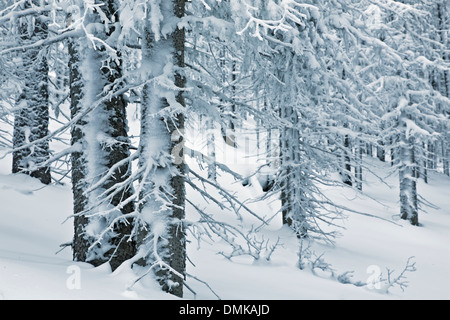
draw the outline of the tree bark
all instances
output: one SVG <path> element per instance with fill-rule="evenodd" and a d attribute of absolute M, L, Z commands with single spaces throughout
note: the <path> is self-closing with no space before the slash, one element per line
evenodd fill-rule
<path fill-rule="evenodd" d="M 140 221 L 138 239 L 138 247 L 141 258 L 137 263 L 142 266 L 152 267 L 162 290 L 182 298 L 186 264 L 186 236 L 183 221 L 185 214 L 185 166 L 183 150 L 184 115 L 182 113 L 172 114 L 165 112 L 170 106 L 166 94 L 172 94 L 155 81 L 144 86 L 141 113 L 141 134 L 139 167 L 146 172 L 140 182 L 142 189 L 140 193 Z M 185 31 L 176 27 L 171 34 L 164 38 L 158 39 L 148 22 L 144 32 L 142 52 L 144 64 L 151 61 L 153 67 L 148 76 L 153 77 L 161 76 L 168 62 L 179 68 L 184 68 Z M 171 0 L 160 4 L 160 9 L 164 17 L 182 18 L 185 13 L 185 0 Z M 172 75 L 176 87 L 182 89 L 185 85 L 185 78 L 175 70 Z M 179 105 L 184 106 L 184 100 L 181 90 L 176 93 L 176 100 Z M 169 62 L 166 57 L 171 57 Z"/>
<path fill-rule="evenodd" d="M 45 184 L 51 184 L 51 175 L 49 166 L 40 166 L 40 164 L 49 158 L 49 141 L 44 138 L 48 135 L 49 113 L 48 74 L 49 69 L 47 61 L 47 48 L 38 46 L 34 48 L 28 49 L 22 55 L 23 67 L 24 88 L 17 102 L 17 110 L 14 115 L 13 148 L 22 148 L 13 152 L 12 173 L 24 173 L 38 179 Z M 43 15 L 34 17 L 34 26 L 29 25 L 31 19 L 22 18 L 19 27 L 19 31 L 21 40 L 24 44 L 37 42 L 46 39 L 48 34 L 48 27 Z M 32 146 L 23 148 L 23 146 L 40 139 L 44 139 L 42 142 L 32 144 Z M 25 2 L 24 7 L 26 8 L 30 7 L 30 2 Z M 39 5 L 37 2 L 33 1 L 34 5 Z"/>
<path fill-rule="evenodd" d="M 116 95 L 100 103 L 96 101 L 105 97 L 104 88 L 114 91 L 113 84 L 122 77 L 120 51 L 114 60 L 110 59 L 105 49 L 101 47 L 94 49 L 86 37 L 69 42 L 69 56 L 71 112 L 72 119 L 95 105 L 95 108 L 89 112 L 73 126 L 71 143 L 78 146 L 77 151 L 72 153 L 72 178 L 74 205 L 74 228 L 73 255 L 74 261 L 88 262 L 96 266 L 109 262 L 113 271 L 124 261 L 135 255 L 135 244 L 130 237 L 131 233 L 131 218 L 114 220 L 118 214 L 130 214 L 135 211 L 132 202 L 123 206 L 119 204 L 132 195 L 131 186 L 123 186 L 112 195 L 112 188 L 118 184 L 123 182 L 130 176 L 131 168 L 129 163 L 125 163 L 114 170 L 101 185 L 87 193 L 88 188 L 97 182 L 117 163 L 129 157 L 130 142 L 127 133 L 126 104 L 122 95 Z M 107 3 L 103 11 L 111 21 L 118 21 L 116 3 L 112 0 Z M 107 33 L 95 35 L 105 40 L 113 33 L 116 26 L 112 25 Z M 108 228 L 112 223 L 112 230 L 107 232 L 99 238 L 102 228 Z M 95 21 L 99 19 L 94 12 L 86 18 L 90 21 Z M 108 214 L 97 214 L 108 207 Z M 108 68 L 104 68 L 106 62 L 108 62 Z"/>
<path fill-rule="evenodd" d="M 206 134 L 207 144 L 207 153 L 208 159 L 207 163 L 208 179 L 213 180 L 211 181 L 216 181 L 217 176 L 216 167 L 216 155 L 215 136 L 214 132 L 215 130 L 214 121 L 209 116 L 206 120 L 206 126 L 207 130 Z"/>
<path fill-rule="evenodd" d="M 359 140 L 357 142 L 357 146 L 355 150 L 356 154 L 357 162 L 355 166 L 355 174 L 356 186 L 358 190 L 362 191 L 363 183 L 363 171 L 362 167 L 363 149 L 363 141 Z"/>
<path fill-rule="evenodd" d="M 298 121 L 298 115 L 292 107 L 286 106 L 282 106 L 280 112 L 281 118 L 292 124 L 292 128 L 283 128 L 280 133 L 280 190 L 282 214 L 282 223 L 292 228 L 296 233 L 298 238 L 303 238 L 307 236 L 307 225 L 305 209 L 302 205 L 306 197 L 302 189 L 305 178 L 305 174 L 300 166 L 301 164 L 301 158 L 300 133 L 297 127 Z"/>
<path fill-rule="evenodd" d="M 417 226 L 419 225 L 418 214 L 417 191 L 417 184 L 415 174 L 416 167 L 415 146 L 414 147 L 415 142 L 413 137 L 406 138 L 404 132 L 400 138 L 400 145 L 398 149 L 399 177 L 400 201 L 400 213 L 401 219 L 408 220 L 412 225 Z M 406 128 L 406 125 L 402 119 L 407 116 L 403 114 L 400 120 L 400 124 L 401 128 Z"/>
<path fill-rule="evenodd" d="M 349 157 L 351 145 L 350 144 L 350 140 L 348 135 L 344 135 L 344 165 L 343 182 L 351 187 L 353 184 L 351 176 L 351 170 L 350 155 Z M 344 125 L 345 129 L 346 128 L 348 126 Z"/>

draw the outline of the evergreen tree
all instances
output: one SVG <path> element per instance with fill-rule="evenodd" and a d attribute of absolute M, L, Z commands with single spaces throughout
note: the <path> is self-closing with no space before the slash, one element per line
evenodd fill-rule
<path fill-rule="evenodd" d="M 442 105 L 449 105 L 443 101 L 449 101 L 430 83 L 430 76 L 439 72 L 440 66 L 445 63 L 432 47 L 439 42 L 432 40 L 437 34 L 432 22 L 437 18 L 431 14 L 431 3 L 402 1 L 390 3 L 386 5 L 379 4 L 372 7 L 372 12 L 376 11 L 379 18 L 383 23 L 372 25 L 373 30 L 382 42 L 378 55 L 379 68 L 373 68 L 378 88 L 376 90 L 378 103 L 382 101 L 381 108 L 384 112 L 382 117 L 385 141 L 391 141 L 391 158 L 395 159 L 394 164 L 399 176 L 400 206 L 400 215 L 402 219 L 408 220 L 414 225 L 418 225 L 419 197 L 417 190 L 417 174 L 425 170 L 424 164 L 428 163 L 422 158 L 430 149 L 427 145 L 435 143 L 436 137 L 441 137 L 446 130 L 440 131 L 448 125 L 448 120 L 440 116 Z M 428 150 L 422 149 L 422 145 L 418 141 L 426 141 L 425 145 Z"/>
<path fill-rule="evenodd" d="M 13 155 L 12 173 L 22 172 L 39 179 L 43 184 L 51 184 L 51 175 L 49 166 L 40 166 L 39 164 L 46 161 L 49 157 L 49 141 L 44 139 L 48 133 L 49 111 L 48 73 L 49 69 L 47 59 L 47 47 L 43 46 L 35 46 L 35 47 L 25 50 L 22 56 L 23 67 L 20 72 L 23 83 L 23 88 L 22 92 L 18 98 L 14 114 Z M 24 17 L 19 19 L 18 31 L 20 35 L 20 41 L 23 46 L 41 41 L 48 37 L 47 17 L 44 13 Z M 24 10 L 39 5 L 39 1 L 26 1 L 22 6 Z M 41 142 L 29 145 L 38 140 Z"/>
<path fill-rule="evenodd" d="M 145 78 L 152 79 L 143 87 L 141 111 L 141 122 L 139 167 L 142 173 L 139 185 L 139 216 L 137 220 L 139 264 L 152 268 L 163 290 L 177 296 L 183 296 L 183 285 L 185 277 L 186 252 L 185 226 L 183 222 L 185 214 L 185 167 L 183 150 L 184 118 L 184 102 L 182 91 L 185 81 L 181 71 L 184 66 L 185 31 L 174 23 L 164 37 L 160 27 L 171 21 L 178 21 L 185 15 L 185 0 L 173 0 L 163 2 L 149 2 L 150 18 L 145 23 L 142 50 L 142 66 Z"/>
<path fill-rule="evenodd" d="M 69 17 L 77 29 L 82 25 L 93 32 L 69 42 L 69 56 L 71 109 L 72 119 L 77 121 L 72 128 L 72 145 L 75 149 L 71 157 L 74 204 L 74 235 L 73 248 L 75 261 L 83 261 L 98 265 L 108 261 L 113 269 L 117 268 L 121 263 L 134 255 L 135 247 L 131 234 L 131 214 L 134 210 L 133 202 L 119 206 L 122 200 L 131 196 L 130 185 L 122 185 L 130 174 L 131 166 L 126 160 L 129 156 L 130 142 L 127 135 L 126 104 L 123 95 L 117 92 L 122 88 L 122 66 L 121 55 L 114 43 L 114 38 L 120 30 L 117 13 L 118 6 L 115 1 L 108 1 L 104 7 L 100 3 L 83 6 L 80 2 L 80 8 L 88 13 L 83 19 L 74 12 Z M 104 30 L 93 28 L 98 22 L 104 26 Z"/>

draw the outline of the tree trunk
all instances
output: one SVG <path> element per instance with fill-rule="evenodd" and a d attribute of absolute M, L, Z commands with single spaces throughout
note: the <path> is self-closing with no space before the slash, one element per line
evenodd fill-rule
<path fill-rule="evenodd" d="M 403 135 L 400 140 L 401 141 L 400 146 L 398 151 L 399 177 L 400 201 L 400 215 L 402 219 L 407 220 L 414 226 L 419 226 L 418 215 L 417 190 L 416 176 L 415 178 L 416 162 L 415 155 L 414 138 L 410 137 L 408 140 L 404 134 Z M 401 119 L 401 128 L 406 128 L 406 124 Z"/>
<path fill-rule="evenodd" d="M 215 137 L 215 133 L 214 135 L 215 128 L 213 118 L 212 120 L 209 116 L 206 120 L 206 126 L 207 130 L 206 134 L 207 144 L 207 153 L 208 159 L 207 163 L 208 179 L 213 180 L 211 181 L 216 181 L 217 176 L 216 167 L 216 154 Z"/>
<path fill-rule="evenodd" d="M 98 100 L 104 98 L 104 89 L 115 90 L 110 86 L 122 76 L 120 54 L 114 61 L 110 59 L 104 48 L 94 49 L 86 37 L 69 42 L 69 56 L 71 112 L 72 119 L 82 113 L 87 113 L 72 127 L 72 146 L 78 146 L 78 150 L 72 153 L 72 178 L 74 205 L 74 228 L 73 255 L 74 261 L 85 261 L 97 266 L 108 261 L 113 271 L 124 261 L 135 255 L 135 245 L 131 238 L 131 218 L 114 220 L 122 214 L 130 214 L 134 212 L 134 206 L 131 202 L 122 206 L 121 202 L 131 196 L 132 192 L 130 186 L 123 186 L 113 192 L 112 188 L 129 177 L 131 168 L 129 163 L 125 163 L 112 171 L 98 187 L 87 192 L 88 188 L 97 183 L 115 164 L 129 157 L 130 142 L 127 135 L 126 105 L 122 95 L 118 95 L 99 103 Z M 117 8 L 115 2 L 111 0 L 103 10 L 112 22 Z M 109 33 L 95 35 L 105 41 L 114 31 L 115 26 L 110 26 Z M 100 19 L 94 13 L 86 18 L 91 22 Z M 109 68 L 104 68 L 106 61 Z M 112 230 L 104 231 L 111 226 Z M 88 112 L 89 108 L 94 108 Z"/>
<path fill-rule="evenodd" d="M 73 125 L 71 132 L 71 146 L 79 145 L 78 151 L 72 152 L 71 157 L 71 172 L 73 199 L 74 225 L 74 237 L 72 245 L 73 251 L 73 261 L 87 261 L 87 253 L 90 246 L 94 241 L 93 237 L 88 237 L 85 228 L 88 223 L 88 218 L 83 214 L 87 208 L 87 195 L 83 192 L 89 188 L 85 179 L 87 172 L 87 162 L 85 158 L 84 147 L 86 143 L 85 140 L 84 129 L 87 123 L 85 119 L 81 119 Z M 79 53 L 80 49 L 76 41 L 69 41 L 68 47 L 69 59 L 69 76 L 71 113 L 71 117 L 75 118 L 82 110 L 81 102 L 84 95 L 84 85 L 81 72 L 81 58 Z"/>
<path fill-rule="evenodd" d="M 434 169 L 436 169 L 436 158 L 435 153 L 434 142 L 430 141 L 427 144 L 427 158 L 428 160 L 427 167 L 433 170 Z"/>
<path fill-rule="evenodd" d="M 351 170 L 350 155 L 349 157 L 351 145 L 350 144 L 350 140 L 348 135 L 344 135 L 344 169 L 343 182 L 351 187 L 353 184 L 351 176 Z M 344 127 L 348 127 L 346 126 L 344 125 Z"/>
<path fill-rule="evenodd" d="M 23 65 L 24 88 L 17 102 L 17 110 L 14 115 L 13 148 L 21 148 L 13 152 L 12 172 L 17 173 L 22 172 L 38 179 L 45 184 L 51 184 L 51 175 L 49 166 L 40 166 L 40 164 L 49 158 L 49 140 L 45 140 L 28 147 L 23 146 L 44 138 L 48 135 L 49 113 L 48 74 L 49 69 L 47 61 L 47 48 L 43 47 L 28 48 L 22 55 Z M 34 43 L 47 39 L 48 31 L 47 23 L 42 16 L 34 16 L 34 26 L 29 25 L 31 19 L 24 18 L 20 19 L 19 31 L 23 44 Z M 30 2 L 25 2 L 25 9 L 30 7 Z M 39 5 L 36 1 L 35 5 Z"/>
<path fill-rule="evenodd" d="M 106 167 L 110 169 L 119 162 L 130 156 L 130 147 L 131 143 L 128 136 L 128 128 L 126 110 L 126 103 L 123 95 L 119 95 L 111 98 L 104 103 L 104 109 L 108 117 L 106 120 L 106 133 L 108 137 L 113 139 L 115 143 L 103 142 L 102 149 L 107 151 L 106 160 Z M 114 225 L 113 232 L 118 236 L 112 236 L 110 242 L 115 251 L 111 251 L 110 263 L 113 270 L 126 260 L 134 256 L 136 252 L 136 244 L 130 237 L 132 230 L 132 219 L 128 218 L 120 221 Z M 120 205 L 121 201 L 131 197 L 134 192 L 130 185 L 122 188 L 113 196 L 109 202 L 112 206 L 120 208 L 120 214 L 127 215 L 133 213 L 135 210 L 134 202 L 130 202 L 124 206 Z M 112 86 L 116 80 L 121 79 L 122 75 L 122 67 L 121 52 L 117 52 L 118 59 L 110 59 L 108 68 L 104 67 L 101 72 L 106 81 L 105 86 Z M 118 184 L 123 182 L 131 175 L 131 163 L 128 162 L 118 167 L 104 184 L 102 189 L 107 190 Z M 107 16 L 112 18 L 111 21 L 119 21 L 118 12 L 119 5 L 117 0 L 109 0 L 106 4 L 107 6 L 104 10 Z M 106 34 L 107 37 L 112 36 L 116 28 L 110 26 L 109 30 Z"/>
<path fill-rule="evenodd" d="M 384 145 L 383 141 L 379 141 L 379 145 L 377 147 L 377 157 L 380 161 L 385 162 L 385 152 Z"/>
<path fill-rule="evenodd" d="M 385 143 L 383 139 L 381 137 L 378 141 L 376 148 L 376 153 L 377 157 L 380 161 L 385 162 L 386 160 L 386 156 Z M 381 123 L 380 128 L 381 131 L 384 132 L 384 123 Z"/>
<path fill-rule="evenodd" d="M 296 233 L 298 238 L 303 238 L 307 236 L 307 227 L 306 214 L 303 205 L 305 198 L 302 184 L 305 178 L 301 167 L 300 166 L 301 160 L 300 133 L 297 127 L 298 120 L 298 116 L 292 107 L 282 106 L 280 112 L 281 118 L 286 120 L 293 125 L 291 128 L 283 128 L 280 133 L 280 179 L 281 197 L 282 219 L 283 224 L 292 228 Z"/>
<path fill-rule="evenodd" d="M 396 148 L 392 147 L 390 149 L 390 162 L 391 166 L 394 166 L 396 163 L 396 156 L 397 158 L 396 152 L 397 152 Z M 390 142 L 391 146 L 392 145 L 397 142 L 396 141 L 395 139 L 391 137 Z"/>
<path fill-rule="evenodd" d="M 236 107 L 233 100 L 233 102 L 230 109 L 227 111 L 225 105 L 221 107 L 223 115 L 225 113 L 225 125 L 221 129 L 223 138 L 226 144 L 233 147 L 237 147 L 236 138 L 235 127 L 236 117 L 235 113 L 236 111 Z M 226 51 L 224 47 L 220 53 L 220 65 L 222 69 L 222 85 L 226 87 L 228 75 L 226 65 Z M 235 100 L 235 93 L 236 89 L 234 83 L 236 80 L 236 64 L 233 60 L 231 70 L 231 84 L 232 82 L 231 91 L 231 99 Z"/>
<path fill-rule="evenodd" d="M 357 160 L 358 158 L 357 163 L 355 166 L 355 177 L 357 189 L 361 191 L 362 190 L 363 178 L 362 165 L 363 147 L 363 142 L 359 139 L 357 142 L 357 148 L 355 149 Z"/>
<path fill-rule="evenodd" d="M 291 170 L 290 162 L 292 161 L 291 148 L 290 142 L 292 141 L 292 129 L 282 128 L 280 134 L 280 188 L 281 190 L 280 195 L 282 214 L 282 221 L 283 225 L 292 226 L 292 202 L 291 204 L 292 191 L 291 189 L 292 185 L 290 180 L 292 175 Z M 292 110 L 284 106 L 281 106 L 279 111 L 281 119 L 290 119 L 292 116 Z"/>
<path fill-rule="evenodd" d="M 184 100 L 181 92 L 169 92 L 157 82 L 153 82 L 144 86 L 141 113 L 141 134 L 139 167 L 145 171 L 140 182 L 142 188 L 140 194 L 140 221 L 138 238 L 139 254 L 141 258 L 138 263 L 142 266 L 152 267 L 158 282 L 163 290 L 179 297 L 183 297 L 183 284 L 185 276 L 186 260 L 186 250 L 185 229 L 182 221 L 185 215 L 185 167 L 183 149 L 184 116 L 180 113 L 173 115 L 164 112 L 170 107 L 167 95 L 176 94 L 176 100 L 179 105 L 184 106 Z M 154 34 L 151 26 L 147 22 L 142 47 L 143 63 L 153 62 L 148 77 L 154 77 L 161 76 L 168 62 L 180 68 L 184 68 L 184 56 L 185 30 L 176 28 L 166 37 L 157 40 L 158 35 Z M 185 0 L 171 0 L 160 4 L 161 13 L 166 17 L 183 18 L 185 10 Z M 183 88 L 185 84 L 184 78 L 175 71 L 172 75 L 176 87 Z M 172 61 L 167 61 L 170 56 Z"/>
<path fill-rule="evenodd" d="M 443 163 L 443 171 L 445 175 L 450 176 L 450 153 L 449 148 L 446 142 L 448 142 L 445 140 L 450 140 L 449 138 L 445 139 L 445 137 L 443 142 L 442 140 L 442 145 Z"/>
<path fill-rule="evenodd" d="M 418 216 L 418 205 L 417 182 L 417 176 L 416 171 L 420 171 L 418 169 L 416 158 L 415 146 L 415 142 L 413 137 L 412 137 L 407 141 L 409 142 L 410 152 L 410 164 L 411 162 L 413 172 L 411 180 L 411 204 L 412 208 L 411 212 L 410 219 L 409 219 L 412 225 L 418 226 L 419 225 Z"/>
<path fill-rule="evenodd" d="M 421 175 L 420 173 L 420 170 L 417 170 L 416 173 L 416 178 L 420 178 L 420 177 L 422 174 L 422 177 L 425 183 L 428 183 L 428 167 L 427 154 L 426 150 L 425 143 L 423 143 L 422 146 L 425 155 L 423 161 L 423 171 Z"/>
<path fill-rule="evenodd" d="M 373 147 L 371 143 L 366 143 L 366 150 L 365 150 L 367 155 L 370 157 L 373 157 Z M 364 151 L 363 149 L 360 150 Z"/>

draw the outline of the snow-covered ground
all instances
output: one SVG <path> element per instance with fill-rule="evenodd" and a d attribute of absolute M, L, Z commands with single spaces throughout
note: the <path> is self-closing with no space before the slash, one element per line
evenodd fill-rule
<path fill-rule="evenodd" d="M 343 284 L 330 277 L 330 273 L 312 273 L 309 269 L 301 270 L 297 268 L 298 240 L 290 231 L 282 227 L 278 218 L 264 233 L 264 238 L 274 242 L 279 237 L 282 244 L 272 255 L 270 261 L 263 260 L 255 262 L 250 257 L 239 257 L 231 261 L 216 253 L 227 248 L 223 242 L 205 243 L 190 242 L 188 246 L 189 262 L 187 272 L 205 282 L 223 299 L 289 299 L 450 299 L 450 179 L 438 173 L 431 173 L 429 184 L 419 183 L 419 193 L 438 208 L 425 208 L 428 213 L 420 212 L 421 227 L 410 226 L 407 222 L 396 219 L 398 212 L 398 190 L 380 182 L 373 174 L 365 173 L 364 189 L 368 196 L 361 195 L 350 189 L 330 187 L 325 190 L 326 194 L 338 202 L 358 211 L 363 211 L 389 221 L 347 212 L 348 218 L 339 223 L 343 228 L 335 246 L 315 245 L 313 249 L 317 255 L 323 254 L 323 258 L 338 275 L 353 270 L 353 280 L 364 282 L 381 272 L 385 277 L 387 268 L 392 269 L 394 277 L 402 271 L 409 257 L 415 262 L 416 271 L 405 274 L 410 285 L 403 291 L 398 287 L 391 288 L 387 294 L 365 287 Z M 73 226 L 70 218 L 72 203 L 70 186 L 43 186 L 36 180 L 23 175 L 9 175 L 9 158 L 0 162 L 0 299 L 176 299 L 149 283 L 138 283 L 131 287 L 134 277 L 128 268 L 120 268 L 113 273 L 104 266 L 94 268 L 87 264 L 72 262 L 70 248 L 61 249 L 60 245 L 72 239 Z M 187 281 L 190 288 L 196 292 L 196 296 L 186 289 L 185 299 L 217 299 L 212 291 L 203 283 L 189 277 Z M 261 190 L 257 183 L 244 187 L 239 183 L 228 186 L 243 198 L 260 194 Z M 387 176 L 389 165 L 370 158 L 369 163 L 373 171 L 382 177 Z M 264 202 L 249 204 L 260 212 L 269 214 L 276 209 L 277 203 Z M 397 176 L 391 174 L 386 181 L 391 185 L 397 185 Z M 194 198 L 199 196 L 188 194 Z"/>

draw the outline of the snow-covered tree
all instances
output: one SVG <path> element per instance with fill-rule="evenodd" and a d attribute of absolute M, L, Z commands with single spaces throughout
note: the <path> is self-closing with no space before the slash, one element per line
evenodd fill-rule
<path fill-rule="evenodd" d="M 449 121 L 443 115 L 443 109 L 448 109 L 448 98 L 441 94 L 432 84 L 429 77 L 437 73 L 441 74 L 448 64 L 442 59 L 442 54 L 438 54 L 434 47 L 442 48 L 442 44 L 432 38 L 438 35 L 437 28 L 433 26 L 433 20 L 437 18 L 431 13 L 432 4 L 426 1 L 420 2 L 391 2 L 373 4 L 370 9 L 372 13 L 378 17 L 378 23 L 372 24 L 372 30 L 381 40 L 372 73 L 376 79 L 372 85 L 376 86 L 376 100 L 382 111 L 384 141 L 390 141 L 390 147 L 395 152 L 391 155 L 395 160 L 395 166 L 399 175 L 400 203 L 400 215 L 402 219 L 408 220 L 414 225 L 418 225 L 419 197 L 417 190 L 417 180 L 418 172 L 423 172 L 427 161 L 420 158 L 426 156 L 429 150 L 423 149 L 423 141 L 425 146 L 432 145 L 445 131 Z"/>
<path fill-rule="evenodd" d="M 332 240 L 334 233 L 325 231 L 339 215 L 329 200 L 320 191 L 319 184 L 339 183 L 329 178 L 329 173 L 337 169 L 345 174 L 344 182 L 350 183 L 350 162 L 353 157 L 350 147 L 350 137 L 363 139 L 362 130 L 369 131 L 370 124 L 369 117 L 375 116 L 363 98 L 367 91 L 360 76 L 355 71 L 359 66 L 358 53 L 362 35 L 358 31 L 362 24 L 357 10 L 347 1 L 342 1 L 319 4 L 312 1 L 301 3 L 294 1 L 255 1 L 251 3 L 241 2 L 241 7 L 237 11 L 246 13 L 241 17 L 241 34 L 245 34 L 253 51 L 248 54 L 254 61 L 253 85 L 258 88 L 255 92 L 262 95 L 267 103 L 267 111 L 263 118 L 269 128 L 278 128 L 280 140 L 279 144 L 280 164 L 272 192 L 278 192 L 281 198 L 283 222 L 294 227 L 299 236 Z M 344 171 L 340 160 L 345 160 Z M 348 10 L 356 15 L 349 15 Z"/>
<path fill-rule="evenodd" d="M 141 129 L 139 147 L 139 169 L 141 173 L 138 190 L 139 194 L 138 205 L 139 215 L 136 221 L 139 264 L 154 270 L 155 275 L 163 290 L 178 296 L 183 296 L 183 283 L 185 278 L 186 250 L 185 228 L 183 221 L 185 214 L 185 176 L 183 146 L 184 120 L 184 103 L 182 93 L 185 81 L 181 72 L 184 65 L 185 30 L 177 26 L 185 12 L 185 0 L 174 0 L 173 1 L 157 2 L 151 1 L 147 3 L 147 12 L 148 18 L 144 21 L 141 70 L 143 78 L 150 80 L 143 86 L 141 105 Z"/>
<path fill-rule="evenodd" d="M 135 251 L 133 239 L 131 239 L 131 222 L 127 216 L 135 210 L 132 202 L 119 206 L 120 201 L 129 197 L 132 191 L 129 185 L 122 185 L 130 174 L 131 164 L 126 160 L 129 156 L 130 141 L 127 134 L 126 104 L 123 94 L 122 63 L 121 54 L 117 46 L 117 37 L 121 31 L 117 10 L 119 6 L 116 1 L 111 0 L 105 3 L 91 3 L 79 2 L 78 6 L 74 6 L 68 16 L 69 28 L 84 31 L 83 35 L 70 41 L 68 48 L 70 58 L 69 62 L 71 109 L 72 123 L 72 178 L 74 201 L 74 222 L 75 230 L 73 244 L 74 260 L 87 262 L 98 265 L 108 261 L 114 270 L 125 260 L 133 256 Z"/>
<path fill-rule="evenodd" d="M 47 46 L 35 46 L 25 50 L 21 57 L 23 66 L 20 70 L 23 86 L 22 92 L 18 97 L 14 113 L 13 154 L 13 160 L 12 169 L 13 173 L 22 172 L 39 179 L 43 183 L 47 184 L 51 183 L 50 167 L 46 166 L 39 166 L 39 163 L 45 162 L 49 157 L 49 141 L 44 139 L 43 141 L 27 146 L 37 140 L 41 140 L 48 135 L 49 111 L 48 74 Z M 48 37 L 47 17 L 43 12 L 19 18 L 17 27 L 18 37 L 21 46 L 25 47 L 30 44 L 41 42 Z M 19 6 L 23 11 L 41 4 L 37 1 L 26 1 Z"/>

